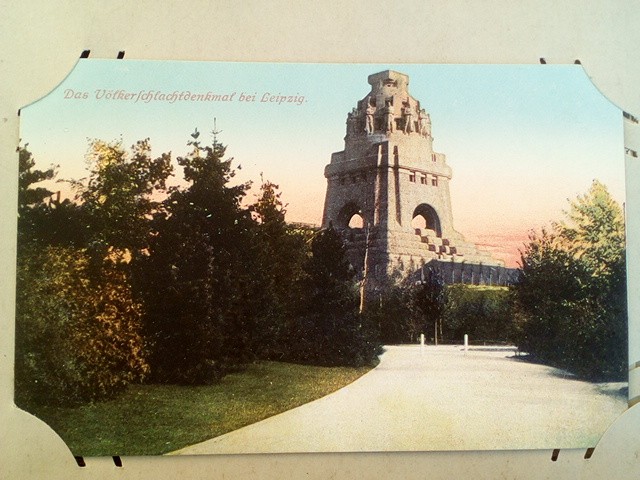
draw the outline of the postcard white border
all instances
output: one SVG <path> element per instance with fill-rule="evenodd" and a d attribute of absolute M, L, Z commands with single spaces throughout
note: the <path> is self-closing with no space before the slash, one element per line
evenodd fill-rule
<path fill-rule="evenodd" d="M 212 3 L 202 0 L 187 3 L 126 2 L 72 1 L 48 2 L 41 0 L 14 4 L 3 10 L 4 24 L 0 31 L 0 78 L 4 79 L 0 97 L 0 145 L 2 172 L 0 266 L 2 270 L 0 301 L 0 477 L 9 478 L 227 478 L 378 478 L 457 478 L 468 475 L 474 478 L 516 477 L 521 478 L 625 478 L 640 475 L 640 460 L 634 456 L 639 446 L 640 406 L 631 407 L 607 432 L 588 461 L 583 450 L 562 450 L 554 462 L 551 451 L 347 454 L 263 455 L 175 458 L 123 458 L 123 467 L 117 468 L 109 458 L 88 459 L 86 468 L 78 467 L 61 440 L 48 427 L 13 406 L 13 314 L 15 274 L 15 203 L 17 198 L 15 148 L 18 143 L 18 108 L 48 93 L 72 68 L 81 51 L 91 50 L 91 57 L 114 58 L 124 49 L 126 58 L 190 60 L 414 63 L 538 63 L 542 57 L 549 64 L 573 63 L 578 58 L 599 89 L 618 106 L 640 119 L 640 12 L 636 2 L 620 0 L 584 5 L 544 0 L 533 2 L 490 1 L 473 3 L 463 0 L 436 3 L 413 0 L 393 3 L 375 0 L 346 3 L 334 0 L 313 4 L 283 0 Z M 630 291 L 639 292 L 640 237 L 640 157 L 639 125 L 625 120 L 625 144 L 627 148 L 627 220 L 629 241 Z M 630 397 L 640 397 L 640 329 L 638 300 L 630 296 Z"/>

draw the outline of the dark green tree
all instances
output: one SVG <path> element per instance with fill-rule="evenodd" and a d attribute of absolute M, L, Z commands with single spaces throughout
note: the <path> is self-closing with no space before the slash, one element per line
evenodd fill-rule
<path fill-rule="evenodd" d="M 566 221 L 554 225 L 554 232 L 532 233 L 527 246 L 522 254 L 520 279 L 513 289 L 515 299 L 517 332 L 516 341 L 521 349 L 540 359 L 588 378 L 599 379 L 623 378 L 626 372 L 627 338 L 626 334 L 627 322 L 624 250 L 624 229 L 621 209 L 611 198 L 604 186 L 595 181 L 588 193 L 571 202 Z"/>
<path fill-rule="evenodd" d="M 55 179 L 56 169 L 53 165 L 48 170 L 39 170 L 35 168 L 35 160 L 32 154 L 28 149 L 28 143 L 18 149 L 19 161 L 18 194 L 18 213 L 20 217 L 27 215 L 35 208 L 42 206 L 47 198 L 51 197 L 52 193 L 49 189 L 36 185 L 44 181 Z"/>
<path fill-rule="evenodd" d="M 51 225 L 49 221 L 51 210 L 51 203 L 54 193 L 40 183 L 53 180 L 56 175 L 56 167 L 52 166 L 46 170 L 40 170 L 35 167 L 35 160 L 32 154 L 28 149 L 28 143 L 18 149 L 19 170 L 18 185 L 18 249 L 27 243 L 42 239 L 43 235 Z"/>
<path fill-rule="evenodd" d="M 190 154 L 176 159 L 183 170 L 187 186 L 173 189 L 154 221 L 154 232 L 144 268 L 146 275 L 143 281 L 148 308 L 146 330 L 154 348 L 151 360 L 153 376 L 159 382 L 204 384 L 215 382 L 228 370 L 252 358 L 251 344 L 254 330 L 253 305 L 251 301 L 252 271 L 252 240 L 256 225 L 249 212 L 240 205 L 249 185 L 245 183 L 234 185 L 230 182 L 235 175 L 231 159 L 224 159 L 225 148 L 215 140 L 211 146 L 202 146 L 194 133 Z"/>
<path fill-rule="evenodd" d="M 372 323 L 378 326 L 380 333 L 380 339 L 383 344 L 397 344 L 410 343 L 415 340 L 415 334 L 412 329 L 412 315 L 410 303 L 409 288 L 408 282 L 390 282 L 386 287 L 375 294 L 370 296 L 372 300 L 365 311 L 370 318 Z"/>
<path fill-rule="evenodd" d="M 297 317 L 297 325 L 294 329 L 290 350 L 294 360 L 312 364 L 359 366 L 372 363 L 380 352 L 378 331 L 368 317 L 359 313 L 359 297 L 358 286 L 354 281 L 355 273 L 347 259 L 344 245 L 341 237 L 332 227 L 320 231 L 315 235 L 311 243 L 311 253 L 305 269 L 306 277 L 301 283 L 305 294 L 301 299 Z"/>
<path fill-rule="evenodd" d="M 447 300 L 447 292 L 443 277 L 439 270 L 428 266 L 424 266 L 421 271 L 421 280 L 410 287 L 410 303 L 412 315 L 411 314 L 412 321 L 410 325 L 410 331 L 411 337 L 415 339 L 420 333 L 424 333 L 428 339 L 432 333 L 435 344 L 442 338 L 442 323 L 445 311 Z"/>
<path fill-rule="evenodd" d="M 268 181 L 262 181 L 259 198 L 250 208 L 257 222 L 252 251 L 254 270 L 252 290 L 252 302 L 255 306 L 256 323 L 254 340 L 256 353 L 264 358 L 281 359 L 287 355 L 286 346 L 299 293 L 296 286 L 304 276 L 304 267 L 308 254 L 308 233 L 285 222 L 286 207 L 282 201 L 278 185 Z"/>

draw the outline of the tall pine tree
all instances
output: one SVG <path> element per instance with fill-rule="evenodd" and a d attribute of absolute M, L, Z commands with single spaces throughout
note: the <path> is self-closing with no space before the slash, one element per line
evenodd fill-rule
<path fill-rule="evenodd" d="M 201 146 L 197 131 L 188 145 L 192 148 L 188 155 L 176 158 L 183 171 L 187 187 L 174 188 L 164 203 L 163 210 L 154 220 L 155 232 L 147 259 L 145 284 L 148 309 L 146 329 L 153 346 L 151 361 L 153 376 L 159 382 L 202 384 L 215 382 L 229 369 L 251 358 L 251 337 L 253 329 L 253 319 L 251 313 L 251 268 L 246 259 L 251 257 L 251 242 L 254 226 L 249 210 L 242 208 L 241 202 L 249 186 L 246 182 L 233 186 L 231 182 L 235 174 L 231 159 L 224 159 L 225 148 L 215 140 L 211 146 Z"/>
<path fill-rule="evenodd" d="M 299 292 L 295 287 L 304 276 L 304 264 L 306 260 L 308 247 L 306 243 L 311 232 L 290 226 L 285 220 L 286 208 L 282 201 L 278 185 L 263 179 L 258 200 L 250 207 L 257 221 L 254 240 L 254 282 L 252 288 L 255 307 L 256 322 L 255 350 L 262 358 L 279 359 L 286 357 L 288 337 L 292 327 L 291 319 L 294 314 L 295 305 L 299 297 Z"/>

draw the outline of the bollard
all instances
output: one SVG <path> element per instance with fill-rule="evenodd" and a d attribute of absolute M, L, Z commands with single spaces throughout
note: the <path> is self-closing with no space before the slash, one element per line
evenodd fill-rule
<path fill-rule="evenodd" d="M 467 352 L 468 348 L 468 334 L 464 334 L 464 349 L 465 353 Z"/>
<path fill-rule="evenodd" d="M 420 352 L 422 355 L 424 348 L 424 338 L 425 340 L 424 334 L 421 334 L 420 337 Z"/>

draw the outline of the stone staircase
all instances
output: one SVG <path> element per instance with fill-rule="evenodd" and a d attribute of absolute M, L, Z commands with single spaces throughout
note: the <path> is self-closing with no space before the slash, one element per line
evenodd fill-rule
<path fill-rule="evenodd" d="M 437 259 L 444 260 L 463 261 L 477 263 L 496 264 L 496 259 L 492 257 L 490 253 L 481 250 L 474 244 L 465 240 L 461 235 L 457 238 L 453 239 L 438 237 L 435 231 L 431 229 L 421 228 L 416 228 L 415 233 L 422 244 L 426 244 L 427 250 L 434 253 Z"/>

